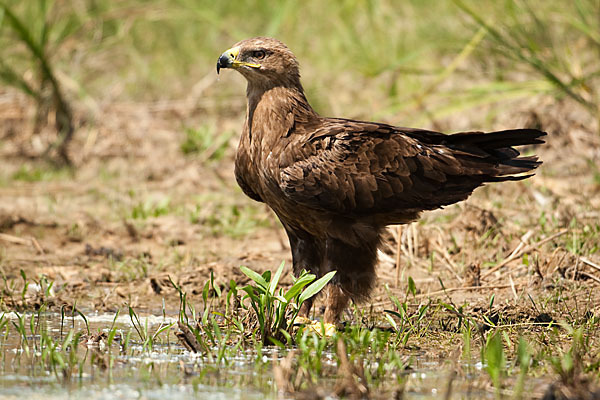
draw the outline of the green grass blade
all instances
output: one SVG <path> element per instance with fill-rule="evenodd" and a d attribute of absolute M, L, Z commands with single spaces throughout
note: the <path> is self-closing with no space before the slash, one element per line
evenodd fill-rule
<path fill-rule="evenodd" d="M 525 44 L 521 42 L 514 43 L 511 38 L 501 32 L 486 21 L 472 9 L 465 4 L 462 0 L 452 0 L 456 5 L 467 14 L 481 27 L 485 28 L 490 35 L 502 46 L 508 50 L 508 54 L 514 58 L 530 66 L 567 95 L 575 100 L 593 113 L 597 112 L 595 105 L 585 99 L 573 90 L 569 84 L 560 79 L 556 72 L 552 71 L 550 67 L 536 55 L 536 51 L 533 50 L 528 36 L 524 36 Z M 526 55 L 522 48 L 526 46 L 529 50 Z"/>
<path fill-rule="evenodd" d="M 88 336 L 89 334 L 90 336 L 90 332 L 89 323 L 87 317 L 80 311 L 81 310 L 75 309 L 75 313 L 79 314 L 82 318 L 84 320 Z"/>
<path fill-rule="evenodd" d="M 48 40 L 52 25 L 48 19 L 48 4 L 47 0 L 39 0 L 39 18 L 43 20 L 43 24 L 41 33 L 40 38 L 40 44 L 42 48 L 46 46 L 48 42 Z"/>
<path fill-rule="evenodd" d="M 0 5 L 3 9 L 8 22 L 19 38 L 27 47 L 35 57 L 41 60 L 45 59 L 42 49 L 37 42 L 36 42 L 26 24 L 15 14 L 13 12 L 9 6 L 8 7 L 3 1 Z"/>

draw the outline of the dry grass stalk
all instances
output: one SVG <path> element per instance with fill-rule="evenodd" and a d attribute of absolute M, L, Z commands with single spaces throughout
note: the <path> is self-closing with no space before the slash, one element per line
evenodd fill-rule
<path fill-rule="evenodd" d="M 567 233 L 569 229 L 565 229 L 552 235 L 533 244 L 526 246 L 522 247 L 520 250 L 511 252 L 511 255 L 510 255 L 498 264 L 482 274 L 482 279 L 486 278 L 492 274 L 512 261 L 522 256 L 522 255 L 540 247 L 542 245 L 554 239 Z M 520 243 L 517 247 L 518 247 L 522 244 Z"/>
<path fill-rule="evenodd" d="M 203 348 L 198 342 L 194 335 L 188 327 L 180 321 L 178 323 L 178 327 L 180 331 L 175 333 L 176 336 L 182 344 L 188 351 L 196 353 L 203 353 Z"/>
<path fill-rule="evenodd" d="M 597 282 L 598 283 L 600 283 L 600 278 L 597 277 L 588 273 L 583 271 L 579 271 L 578 274 L 581 275 L 582 275 Z"/>
<path fill-rule="evenodd" d="M 447 250 L 442 246 L 439 239 L 435 246 L 435 248 L 442 257 L 443 264 L 449 272 L 451 272 L 454 276 L 460 283 L 464 283 L 464 279 L 459 275 L 457 271 L 457 267 L 452 260 L 449 255 Z"/>
<path fill-rule="evenodd" d="M 7 242 L 24 245 L 29 245 L 31 241 L 24 239 L 20 238 L 16 236 L 11 235 L 2 233 L 0 233 L 0 240 L 3 240 Z"/>
<path fill-rule="evenodd" d="M 358 359 L 356 363 L 352 363 L 348 358 L 346 346 L 343 340 L 339 339 L 337 343 L 337 354 L 339 359 L 338 374 L 338 379 L 335 386 L 334 393 L 340 397 L 346 397 L 350 399 L 360 399 L 369 397 L 369 390 L 364 373 L 364 368 L 362 360 Z"/>
<path fill-rule="evenodd" d="M 594 269 L 598 271 L 600 271 L 600 265 L 597 264 L 585 257 L 580 257 L 580 260 L 587 265 Z"/>
<path fill-rule="evenodd" d="M 2 233 L 0 233 L 0 239 L 7 242 L 16 244 L 33 246 L 39 254 L 45 254 L 43 249 L 35 238 L 31 237 L 32 238 L 24 239 L 13 235 Z"/>
<path fill-rule="evenodd" d="M 415 298 L 419 298 L 432 296 L 442 294 L 459 291 L 472 291 L 476 290 L 499 289 L 511 288 L 511 284 L 500 284 L 498 285 L 475 286 L 461 287 L 453 287 L 433 292 L 426 293 L 415 296 Z M 525 285 L 517 282 L 514 288 L 519 287 Z"/>
<path fill-rule="evenodd" d="M 295 389 L 293 384 L 292 377 L 294 359 L 297 353 L 293 350 L 288 353 L 288 355 L 278 363 L 277 360 L 277 353 L 274 353 L 273 358 L 273 372 L 275 383 L 277 387 L 280 397 L 285 395 L 294 393 Z"/>
<path fill-rule="evenodd" d="M 404 269 L 401 265 L 401 252 L 402 254 L 401 248 L 402 226 L 398 224 L 397 230 L 396 241 L 397 245 L 396 252 L 396 270 L 395 287 L 398 288 L 400 287 L 400 283 L 401 277 L 404 273 Z"/>
<path fill-rule="evenodd" d="M 520 241 L 516 248 L 511 253 L 508 257 L 508 258 L 512 258 L 527 245 L 528 240 L 530 239 L 534 232 L 533 230 L 528 230 L 522 237 L 521 235 Z"/>
<path fill-rule="evenodd" d="M 509 280 L 511 289 L 515 302 L 517 302 L 519 298 L 516 290 L 514 281 L 511 274 L 509 274 Z"/>

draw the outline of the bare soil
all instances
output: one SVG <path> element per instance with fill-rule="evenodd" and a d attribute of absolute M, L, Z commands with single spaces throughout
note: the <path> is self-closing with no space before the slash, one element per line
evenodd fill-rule
<path fill-rule="evenodd" d="M 52 167 L 34 158 L 52 137 L 50 130 L 31 134 L 32 105 L 12 92 L 2 93 L 3 111 L 0 117 L 0 267 L 5 280 L 2 299 L 5 310 L 39 306 L 43 292 L 31 284 L 24 296 L 21 272 L 37 282 L 42 275 L 54 283 L 51 303 L 58 307 L 65 304 L 98 311 L 112 311 L 126 304 L 150 312 L 160 312 L 164 299 L 168 310 L 176 310 L 179 299 L 168 278 L 180 284 L 196 302 L 212 272 L 217 283 L 226 289 L 231 278 L 241 284 L 247 279 L 238 269 L 243 264 L 256 270 L 275 269 L 282 260 L 290 268 L 289 244 L 279 224 L 267 208 L 245 197 L 235 184 L 232 164 L 238 137 L 234 135 L 222 160 L 211 161 L 202 155 L 186 156 L 181 151 L 185 126 L 212 124 L 217 132 L 240 130 L 244 102 L 236 100 L 229 110 L 181 109 L 180 103 L 103 105 L 92 115 L 80 113 L 80 128 L 70 148 L 77 165 L 71 170 L 52 171 Z M 385 287 L 404 299 L 408 276 L 414 279 L 417 289 L 416 303 L 434 297 L 459 305 L 467 303 L 471 312 L 493 314 L 487 307 L 493 293 L 498 307 L 514 321 L 558 321 L 572 304 L 586 304 L 585 311 L 600 314 L 598 255 L 600 206 L 600 138 L 597 125 L 570 103 L 542 102 L 510 104 L 489 129 L 525 126 L 548 130 L 547 144 L 526 150 L 545 161 L 535 177 L 522 182 L 493 184 L 480 189 L 466 202 L 426 214 L 420 222 L 402 228 L 390 227 L 387 243 L 380 256 L 377 288 L 370 304 L 360 305 L 366 310 L 380 310 L 391 306 Z M 539 300 L 553 297 L 560 291 L 568 292 L 563 306 L 542 307 Z M 18 177 L 35 170 L 44 172 L 40 179 Z M 498 262 L 503 266 L 491 273 Z"/>

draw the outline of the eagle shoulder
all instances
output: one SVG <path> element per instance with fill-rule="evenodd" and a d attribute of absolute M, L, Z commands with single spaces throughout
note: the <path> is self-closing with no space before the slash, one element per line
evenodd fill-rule
<path fill-rule="evenodd" d="M 435 182 L 442 182 L 446 180 L 446 176 L 431 158 L 442 155 L 434 152 L 429 146 L 420 144 L 419 141 L 403 134 L 393 127 L 388 125 L 339 119 L 331 119 L 309 135 L 306 141 L 296 146 L 295 153 L 310 153 L 280 171 L 281 190 L 289 199 L 311 207 L 341 213 L 367 214 L 392 211 L 399 207 L 408 208 L 419 206 L 421 194 L 427 196 L 435 191 Z"/>

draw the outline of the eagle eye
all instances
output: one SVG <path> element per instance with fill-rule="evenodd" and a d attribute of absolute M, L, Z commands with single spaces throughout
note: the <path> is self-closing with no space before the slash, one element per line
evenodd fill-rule
<path fill-rule="evenodd" d="M 266 54 L 264 50 L 256 50 L 251 53 L 252 57 L 258 60 L 263 60 Z"/>

